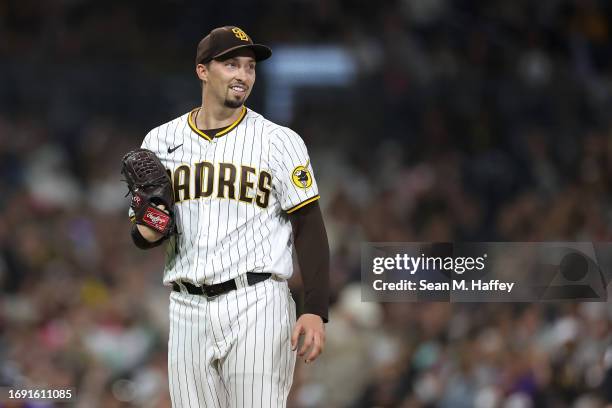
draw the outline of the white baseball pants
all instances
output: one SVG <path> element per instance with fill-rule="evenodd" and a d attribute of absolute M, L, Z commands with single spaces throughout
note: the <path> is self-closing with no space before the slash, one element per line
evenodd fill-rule
<path fill-rule="evenodd" d="M 174 408 L 233 407 L 285 407 L 288 394 L 292 383 L 296 354 L 291 348 L 291 333 L 295 323 L 295 305 L 286 282 L 272 277 L 265 281 L 235 290 L 223 295 L 209 299 L 205 296 L 172 291 L 170 297 L 170 321 L 168 366 L 171 400 Z"/>

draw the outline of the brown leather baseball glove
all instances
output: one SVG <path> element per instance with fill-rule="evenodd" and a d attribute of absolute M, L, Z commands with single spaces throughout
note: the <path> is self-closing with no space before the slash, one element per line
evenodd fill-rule
<path fill-rule="evenodd" d="M 172 183 L 170 178 L 159 158 L 150 150 L 140 148 L 129 152 L 122 158 L 122 173 L 128 186 L 129 192 L 132 196 L 131 207 L 134 212 L 134 222 L 149 227 L 163 235 L 164 239 L 169 237 L 175 232 L 174 211 L 174 201 Z M 162 204 L 168 212 L 159 208 Z"/>

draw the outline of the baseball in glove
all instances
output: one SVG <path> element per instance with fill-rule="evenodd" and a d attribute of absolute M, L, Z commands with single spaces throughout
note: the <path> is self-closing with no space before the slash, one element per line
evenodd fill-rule
<path fill-rule="evenodd" d="M 172 235 L 176 229 L 173 217 L 173 211 L 174 201 L 172 184 L 171 180 L 159 158 L 150 150 L 140 148 L 129 152 L 122 158 L 122 168 L 121 172 L 124 176 L 131 196 L 131 207 L 134 212 L 134 222 L 149 227 L 163 235 L 164 239 Z M 157 208 L 161 205 L 165 206 L 167 212 Z"/>

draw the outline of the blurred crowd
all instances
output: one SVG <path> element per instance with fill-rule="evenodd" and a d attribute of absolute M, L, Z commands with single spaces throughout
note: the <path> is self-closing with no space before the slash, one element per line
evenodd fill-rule
<path fill-rule="evenodd" d="M 290 407 L 517 408 L 542 407 L 600 408 L 612 403 L 612 307 L 609 302 L 520 304 L 363 303 L 359 292 L 361 242 L 544 241 L 612 241 L 612 41 L 612 5 L 602 0 L 479 1 L 475 0 L 395 0 L 382 2 L 313 0 L 243 2 L 232 0 L 205 6 L 189 0 L 94 2 L 88 0 L 0 1 L 0 385 L 77 387 L 77 407 L 169 407 L 166 366 L 168 289 L 161 285 L 163 250 L 139 251 L 130 243 L 125 185 L 120 182 L 119 165 L 122 154 L 139 144 L 148 130 L 198 105 L 200 90 L 191 69 L 196 43 L 212 26 L 238 24 L 258 41 L 271 44 L 336 44 L 350 51 L 358 66 L 358 78 L 350 88 L 320 88 L 298 91 L 291 127 L 304 137 L 312 158 L 331 247 L 332 308 L 325 353 L 315 364 L 297 366 Z M 261 112 L 263 87 L 259 84 L 247 106 Z M 300 276 L 290 282 L 299 304 Z"/>

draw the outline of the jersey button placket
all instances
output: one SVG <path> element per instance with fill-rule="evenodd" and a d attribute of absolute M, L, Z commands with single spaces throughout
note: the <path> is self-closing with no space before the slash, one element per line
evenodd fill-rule
<path fill-rule="evenodd" d="M 207 261 L 206 257 L 207 251 L 206 249 L 208 240 L 208 223 L 211 218 L 209 213 L 210 209 L 211 196 L 199 198 L 198 203 L 201 218 L 198 227 L 198 245 L 201 249 L 200 254 L 202 254 L 202 249 L 204 256 L 200 256 L 195 260 L 198 267 L 201 267 L 205 275 L 207 268 Z M 210 162 L 214 164 L 212 161 L 212 157 L 214 150 L 213 138 L 213 141 L 204 140 L 202 144 L 203 146 L 203 153 L 199 160 Z"/>

